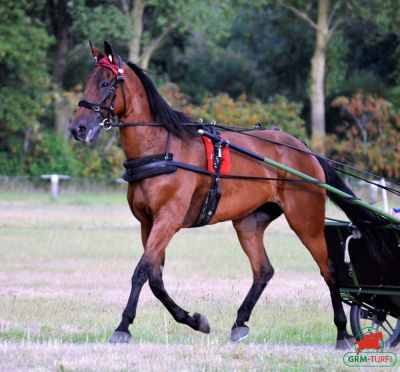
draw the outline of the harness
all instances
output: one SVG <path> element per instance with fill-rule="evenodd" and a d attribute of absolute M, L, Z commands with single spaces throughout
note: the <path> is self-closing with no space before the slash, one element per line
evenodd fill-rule
<path fill-rule="evenodd" d="M 173 160 L 173 153 L 166 152 L 165 154 L 152 155 L 136 159 L 128 160 L 124 161 L 123 165 L 126 170 L 122 178 L 129 183 L 134 183 L 139 182 L 147 178 L 168 174 L 176 172 L 178 168 L 206 175 L 212 177 L 211 186 L 201 208 L 199 216 L 193 227 L 197 227 L 206 225 L 210 222 L 216 211 L 222 194 L 220 183 L 220 173 L 222 161 L 222 141 L 213 141 L 213 161 L 212 163 L 213 171 L 206 170 L 202 168 Z M 214 129 L 214 135 L 217 135 L 217 131 Z"/>
<path fill-rule="evenodd" d="M 213 142 L 213 158 L 212 171 L 185 163 L 178 162 L 173 159 L 173 154 L 168 151 L 170 136 L 168 132 L 167 147 L 165 153 L 156 155 L 148 156 L 137 159 L 127 160 L 123 163 L 125 170 L 123 179 L 130 183 L 139 182 L 147 178 L 176 172 L 178 168 L 198 173 L 212 177 L 210 189 L 204 201 L 197 220 L 193 227 L 206 225 L 210 222 L 216 211 L 221 195 L 221 188 L 219 182 L 221 178 L 233 179 L 305 183 L 321 183 L 317 181 L 308 181 L 300 179 L 259 177 L 255 176 L 227 175 L 220 173 L 222 160 L 222 147 L 230 146 L 227 141 L 219 137 L 216 128 L 239 133 L 267 142 L 288 147 L 294 150 L 326 160 L 369 175 L 376 176 L 368 172 L 363 171 L 339 162 L 331 160 L 306 150 L 299 149 L 291 145 L 245 133 L 250 129 L 218 125 L 214 122 L 209 123 L 199 122 L 185 123 L 181 125 L 194 126 L 206 130 Z M 121 56 L 117 56 L 119 65 L 113 64 L 106 56 L 96 63 L 96 67 L 104 67 L 112 71 L 116 76 L 109 91 L 102 101 L 98 104 L 83 99 L 79 101 L 78 105 L 100 113 L 103 117 L 103 121 L 98 125 L 108 130 L 114 127 L 121 128 L 139 126 L 145 126 L 164 127 L 159 123 L 120 123 L 114 111 L 117 89 L 121 86 L 124 107 L 122 115 L 126 112 L 125 78 Z M 384 187 L 372 181 L 366 181 L 392 192 L 400 194 L 397 190 L 388 187 Z M 262 129 L 258 124 L 253 129 Z M 334 169 L 346 173 L 348 173 L 335 167 Z M 106 105 L 109 100 L 111 105 Z M 206 131 L 198 130 L 203 133 Z"/>
<path fill-rule="evenodd" d="M 197 221 L 193 227 L 208 225 L 215 213 L 222 194 L 219 182 L 222 159 L 222 141 L 213 141 L 214 150 L 213 153 L 213 171 L 211 172 L 198 167 L 183 163 L 173 160 L 173 154 L 168 151 L 170 138 L 168 133 L 166 153 L 154 155 L 124 161 L 123 165 L 125 169 L 123 179 L 130 183 L 134 183 L 139 182 L 147 178 L 174 173 L 179 168 L 204 174 L 212 177 L 210 189 L 204 201 Z M 96 67 L 102 67 L 111 70 L 116 76 L 107 94 L 100 103 L 94 103 L 84 99 L 79 101 L 78 106 L 87 108 L 99 113 L 103 116 L 103 120 L 100 126 L 107 130 L 117 126 L 122 128 L 125 124 L 114 121 L 116 115 L 114 111 L 116 96 L 118 87 L 121 86 L 123 98 L 124 109 L 122 115 L 126 112 L 126 108 L 125 81 L 123 65 L 121 57 L 117 55 L 118 65 L 117 67 L 108 57 L 104 57 L 96 63 Z M 157 123 L 130 123 L 133 124 L 151 126 L 162 126 Z M 212 134 L 217 135 L 217 132 L 214 127 Z M 105 105 L 110 101 L 109 106 Z"/>

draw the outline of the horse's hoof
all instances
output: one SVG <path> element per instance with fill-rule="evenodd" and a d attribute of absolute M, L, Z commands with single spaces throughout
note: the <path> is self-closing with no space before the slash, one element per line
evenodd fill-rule
<path fill-rule="evenodd" d="M 344 339 L 338 340 L 336 342 L 335 348 L 338 350 L 346 350 L 355 348 L 353 343 L 354 341 L 353 337 L 349 336 L 350 337 L 345 337 Z"/>
<path fill-rule="evenodd" d="M 249 328 L 246 326 L 240 326 L 242 327 L 237 327 L 232 329 L 230 339 L 231 342 L 237 342 L 245 338 L 249 335 Z"/>
<path fill-rule="evenodd" d="M 203 333 L 208 334 L 210 333 L 210 327 L 209 323 L 207 319 L 204 315 L 198 313 L 194 313 L 196 314 L 193 314 L 193 318 L 195 318 L 198 324 L 198 326 L 197 330 Z"/>
<path fill-rule="evenodd" d="M 111 337 L 109 339 L 109 343 L 116 344 L 130 343 L 131 335 L 132 334 L 124 332 L 120 331 L 115 331 Z"/>

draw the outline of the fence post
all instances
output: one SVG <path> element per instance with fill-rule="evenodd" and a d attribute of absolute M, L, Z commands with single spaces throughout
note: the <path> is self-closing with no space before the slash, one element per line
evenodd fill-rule
<path fill-rule="evenodd" d="M 54 200 L 56 200 L 58 196 L 59 190 L 59 181 L 62 179 L 70 179 L 70 177 L 65 175 L 52 174 L 50 175 L 41 175 L 41 178 L 44 179 L 49 179 L 50 181 L 50 190 L 51 198 Z"/>

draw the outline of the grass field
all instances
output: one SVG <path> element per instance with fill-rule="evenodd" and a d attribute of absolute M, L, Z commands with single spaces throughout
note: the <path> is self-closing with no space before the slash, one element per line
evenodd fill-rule
<path fill-rule="evenodd" d="M 341 370 L 346 368 L 342 360 L 344 352 L 334 350 L 335 334 L 328 291 L 310 255 L 289 229 L 283 219 L 276 220 L 267 231 L 265 238 L 268 253 L 275 268 L 275 275 L 256 307 L 249 323 L 251 335 L 240 344 L 229 344 L 228 337 L 237 309 L 251 285 L 251 270 L 230 223 L 180 232 L 169 245 L 164 275 L 166 288 L 177 303 L 190 312 L 198 311 L 208 316 L 212 334 L 206 336 L 177 323 L 154 297 L 146 283 L 141 294 L 136 321 L 131 329 L 133 339 L 131 345 L 107 345 L 107 340 L 118 323 L 129 293 L 131 274 L 142 252 L 138 223 L 131 216 L 123 194 L 69 196 L 52 203 L 46 195 L 2 194 L 0 199 L 0 370 L 36 369 L 40 370 L 234 370 Z"/>

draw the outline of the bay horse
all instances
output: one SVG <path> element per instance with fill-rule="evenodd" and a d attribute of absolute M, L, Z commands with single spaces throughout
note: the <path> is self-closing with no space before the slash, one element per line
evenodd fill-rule
<path fill-rule="evenodd" d="M 336 348 L 346 348 L 352 345 L 352 338 L 346 331 L 346 318 L 335 281 L 330 269 L 324 231 L 326 191 L 314 184 L 285 182 L 288 175 L 282 171 L 232 151 L 230 172 L 235 175 L 274 178 L 275 182 L 255 179 L 221 179 L 222 198 L 209 224 L 231 220 L 241 245 L 250 262 L 254 282 L 239 309 L 231 330 L 230 341 L 238 341 L 249 334 L 247 323 L 255 305 L 274 272 L 263 243 L 264 233 L 269 224 L 283 213 L 290 227 L 309 251 L 317 264 L 330 292 L 337 331 Z M 110 126 L 112 117 L 119 117 L 120 140 L 126 159 L 141 159 L 170 151 L 176 160 L 205 169 L 207 164 L 203 141 L 195 126 L 184 124 L 194 122 L 183 113 L 173 110 L 160 95 L 146 73 L 135 64 L 122 62 L 121 58 L 113 53 L 111 46 L 105 41 L 104 52 L 90 44 L 90 49 L 96 64 L 86 80 L 83 99 L 80 103 L 69 129 L 77 141 L 94 142 L 102 126 Z M 128 328 L 134 321 L 141 288 L 147 280 L 153 293 L 169 311 L 175 320 L 203 333 L 210 333 L 210 327 L 206 317 L 198 313 L 191 314 L 176 304 L 165 289 L 162 276 L 166 249 L 173 236 L 181 229 L 195 226 L 203 202 L 210 188 L 211 176 L 183 169 L 179 169 L 174 173 L 159 175 L 128 184 L 127 198 L 131 211 L 140 223 L 144 252 L 133 273 L 130 295 L 120 323 L 110 339 L 110 343 L 125 343 L 130 341 L 131 335 Z M 236 144 L 285 164 L 350 193 L 348 188 L 327 163 L 312 156 L 297 152 L 290 148 L 263 141 L 267 139 L 280 142 L 302 150 L 308 150 L 302 142 L 286 133 L 274 130 L 258 130 L 250 137 L 235 133 L 224 133 L 224 138 Z M 371 218 L 368 213 L 327 193 L 353 220 L 365 221 Z"/>

